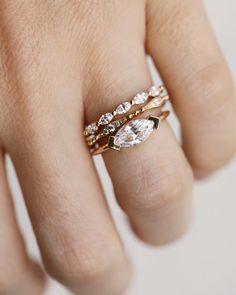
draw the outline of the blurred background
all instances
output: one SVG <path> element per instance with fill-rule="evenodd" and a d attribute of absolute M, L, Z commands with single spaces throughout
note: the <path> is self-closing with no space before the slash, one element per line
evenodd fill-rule
<path fill-rule="evenodd" d="M 195 208 L 195 217 L 192 227 L 187 235 L 182 239 L 169 246 L 161 248 L 152 248 L 137 240 L 127 226 L 125 217 L 115 202 L 110 181 L 100 157 L 96 161 L 115 220 L 124 242 L 126 250 L 132 260 L 135 270 L 135 277 L 127 295 L 141 295 L 145 294 L 152 295 L 156 294 L 169 295 L 236 295 L 236 160 L 205 182 L 196 183 L 194 192 Z M 236 0 L 204 0 L 206 8 L 214 30 L 234 75 L 236 78 Z M 21 193 L 10 161 L 8 161 L 8 170 L 10 178 L 10 182 L 16 204 L 16 208 L 21 228 L 27 242 L 29 252 L 37 259 L 39 259 L 38 249 L 35 240 L 22 199 Z M 50 281 L 48 288 L 45 295 L 65 295 L 71 294 L 54 281 Z M 170 122 L 178 137 L 178 123 L 172 115 Z M 155 82 L 159 84 L 157 75 L 153 73 Z M 149 61 L 152 73 L 154 71 L 150 61 Z"/>

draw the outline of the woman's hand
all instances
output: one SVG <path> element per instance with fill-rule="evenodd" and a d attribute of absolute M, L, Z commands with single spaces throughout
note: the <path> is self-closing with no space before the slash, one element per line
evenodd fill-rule
<path fill-rule="evenodd" d="M 82 1 L 78 0 L 0 0 L 0 141 L 1 145 L 0 186 L 0 294 L 37 295 L 41 293 L 44 279 L 39 267 L 34 265 L 27 256 L 14 216 L 3 161 L 4 152 L 9 153 L 15 166 L 47 272 L 76 293 L 82 295 L 120 295 L 128 284 L 130 277 L 130 269 L 119 237 L 107 207 L 100 182 L 82 135 L 85 122 L 97 120 L 101 114 L 112 109 L 122 101 L 132 98 L 135 93 L 149 88 L 151 81 L 145 54 L 151 55 L 169 91 L 174 108 L 181 124 L 184 146 L 179 146 L 168 124 L 163 124 L 157 137 L 152 136 L 145 144 L 116 153 L 111 151 L 104 154 L 105 163 L 113 183 L 118 202 L 129 218 L 133 228 L 139 237 L 150 244 L 164 244 L 179 237 L 185 230 L 190 220 L 193 173 L 198 178 L 207 176 L 226 163 L 233 157 L 236 149 L 236 106 L 234 96 L 234 86 L 227 66 L 210 29 L 201 3 L 197 0 L 111 0 Z"/>

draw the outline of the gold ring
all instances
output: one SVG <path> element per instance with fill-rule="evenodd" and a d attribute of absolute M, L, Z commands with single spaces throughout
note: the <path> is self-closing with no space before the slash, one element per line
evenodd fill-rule
<path fill-rule="evenodd" d="M 120 104 L 116 109 L 111 112 L 106 113 L 101 116 L 97 122 L 94 122 L 86 126 L 84 131 L 84 135 L 86 136 L 94 134 L 98 131 L 99 127 L 99 126 L 103 126 L 108 124 L 118 115 L 123 115 L 131 110 L 132 107 L 136 105 L 141 105 L 145 103 L 150 97 L 157 97 L 163 95 L 165 95 L 166 90 L 164 86 L 162 85 L 158 87 L 158 88 L 154 86 L 151 87 L 148 92 L 141 92 L 134 96 L 134 97 L 131 101 L 127 101 Z"/>
<path fill-rule="evenodd" d="M 150 135 L 154 130 L 159 128 L 161 121 L 167 118 L 170 112 L 168 111 L 164 111 L 158 116 L 154 116 L 152 115 L 147 118 L 134 119 L 130 121 L 118 130 L 118 132 L 113 136 L 108 136 L 108 142 L 101 146 L 95 146 L 89 150 L 92 155 L 97 155 L 102 153 L 110 149 L 117 150 L 124 148 L 131 147 L 145 141 Z"/>
<path fill-rule="evenodd" d="M 123 117 L 118 120 L 110 122 L 109 124 L 104 127 L 101 131 L 86 137 L 86 140 L 89 147 L 91 147 L 97 142 L 101 139 L 116 132 L 117 130 L 118 129 L 128 121 L 148 110 L 149 110 L 162 107 L 169 98 L 168 94 L 167 96 L 159 97 L 155 97 L 150 100 L 146 105 L 132 113 L 128 114 L 128 115 Z"/>
<path fill-rule="evenodd" d="M 119 150 L 120 148 L 133 146 L 146 140 L 153 130 L 159 128 L 159 123 L 169 115 L 169 112 L 162 112 L 159 117 L 151 116 L 145 119 L 135 119 L 136 117 L 149 110 L 156 108 L 161 108 L 169 98 L 164 85 L 158 87 L 152 86 L 148 92 L 142 92 L 137 94 L 131 101 L 122 103 L 113 112 L 102 115 L 98 121 L 86 126 L 84 131 L 84 135 L 91 154 L 94 155 L 100 154 L 109 149 Z M 144 105 L 144 106 L 132 112 L 129 112 L 134 105 Z M 115 120 L 113 120 L 117 116 L 121 117 Z"/>

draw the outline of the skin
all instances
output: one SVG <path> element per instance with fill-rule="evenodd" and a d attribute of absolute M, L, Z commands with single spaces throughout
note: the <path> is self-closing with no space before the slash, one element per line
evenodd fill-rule
<path fill-rule="evenodd" d="M 104 153 L 104 160 L 114 186 L 115 194 L 118 202 L 129 218 L 132 228 L 143 241 L 153 245 L 162 245 L 178 238 L 185 232 L 191 220 L 192 194 L 193 179 L 206 177 L 225 164 L 234 156 L 236 149 L 236 107 L 232 77 L 209 26 L 202 4 L 197 0 L 116 0 L 112 1 L 98 0 L 91 1 L 69 0 L 52 1 L 46 0 L 0 0 L 0 7 L 0 205 L 0 295 L 41 295 L 46 278 L 41 268 L 33 263 L 27 255 L 22 237 L 17 226 L 5 171 L 4 154 L 8 153 L 12 158 L 22 189 L 27 207 L 42 256 L 46 272 L 77 294 L 84 295 L 121 295 L 129 284 L 131 269 L 107 206 L 98 176 L 82 135 L 84 125 L 97 119 L 103 113 L 112 109 L 121 102 L 131 98 L 139 91 L 148 89 L 152 84 L 145 56 L 151 55 L 171 96 L 171 101 L 181 124 L 183 144 L 179 146 L 168 123 L 163 123 L 157 136 L 151 136 L 148 141 L 134 148 L 117 152 L 111 151 Z"/>

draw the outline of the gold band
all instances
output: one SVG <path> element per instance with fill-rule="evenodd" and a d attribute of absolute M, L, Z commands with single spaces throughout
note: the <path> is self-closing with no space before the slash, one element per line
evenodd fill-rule
<path fill-rule="evenodd" d="M 101 146 L 96 147 L 96 146 L 90 149 L 90 153 L 93 155 L 97 155 L 102 153 L 110 149 L 117 150 L 121 150 L 119 149 L 123 146 L 116 145 L 115 141 L 115 137 L 117 136 L 109 136 L 108 139 L 107 143 Z M 151 116 L 147 119 L 138 119 L 133 121 L 140 121 L 144 120 L 149 121 L 153 121 L 153 126 L 151 132 L 155 129 L 158 129 L 160 125 L 161 122 L 167 118 L 170 112 L 168 111 L 164 111 L 158 116 Z M 147 134 L 149 135 L 144 139 L 142 141 L 146 140 L 146 138 L 151 134 Z M 133 145 L 135 145 L 134 143 Z"/>
<path fill-rule="evenodd" d="M 148 92 L 141 92 L 134 96 L 134 97 L 131 101 L 127 101 L 120 104 L 116 109 L 112 111 L 102 115 L 97 122 L 94 122 L 86 126 L 84 131 L 84 135 L 87 136 L 91 135 L 96 134 L 99 129 L 100 126 L 103 126 L 108 124 L 117 116 L 123 115 L 130 111 L 133 106 L 141 105 L 145 103 L 149 98 L 152 98 L 160 96 L 165 96 L 166 91 L 165 87 L 162 85 L 158 87 L 158 88 L 154 86 L 151 87 Z"/>
<path fill-rule="evenodd" d="M 130 101 L 122 103 L 112 112 L 102 115 L 98 121 L 86 126 L 84 132 L 85 139 L 91 154 L 94 155 L 100 154 L 110 149 L 119 150 L 125 147 L 130 147 L 145 141 L 152 132 L 159 127 L 160 122 L 166 118 L 169 114 L 169 111 L 164 111 L 158 116 L 151 116 L 147 118 L 143 118 L 137 119 L 137 117 L 146 111 L 156 108 L 161 108 L 169 98 L 166 90 L 164 86 L 160 86 L 157 88 L 153 85 L 148 92 L 143 92 L 139 93 Z M 144 105 L 132 112 L 129 112 L 134 105 Z M 118 114 L 119 118 L 115 120 L 114 119 Z"/>
<path fill-rule="evenodd" d="M 103 129 L 100 133 L 92 135 L 91 135 L 86 138 L 88 146 L 91 147 L 98 141 L 103 138 L 116 132 L 118 128 L 119 128 L 123 125 L 128 121 L 132 119 L 146 111 L 149 110 L 162 107 L 169 98 L 168 94 L 167 96 L 159 97 L 155 97 L 150 100 L 145 106 L 126 116 L 117 121 L 113 121 L 110 123 L 105 127 Z"/>

